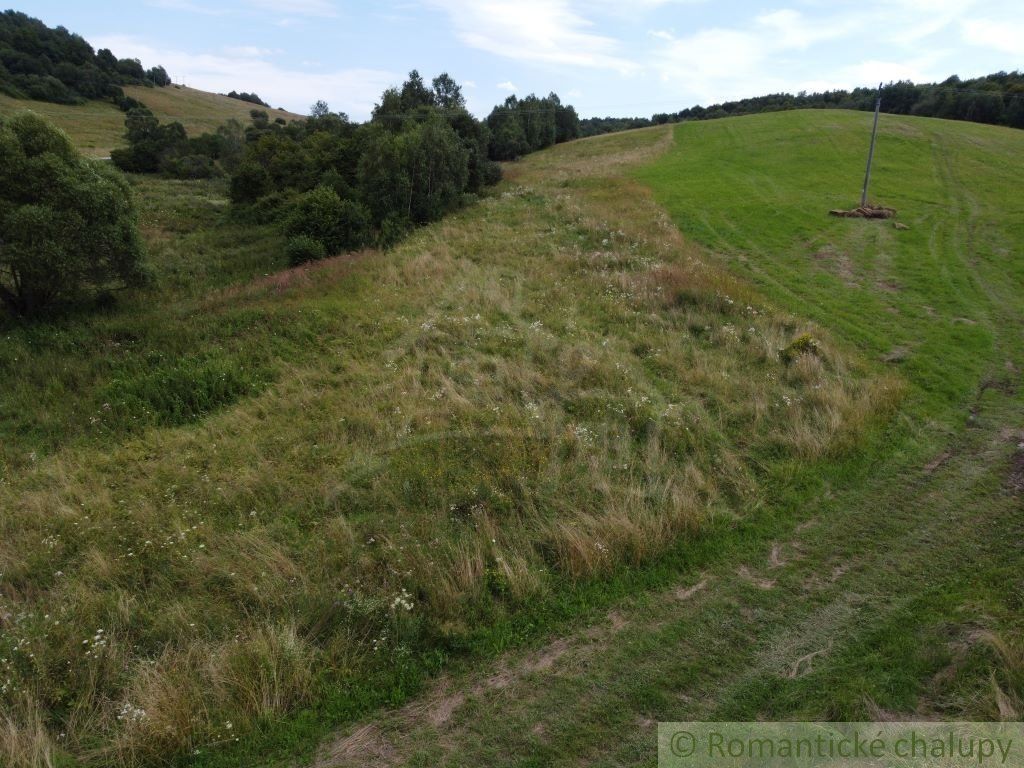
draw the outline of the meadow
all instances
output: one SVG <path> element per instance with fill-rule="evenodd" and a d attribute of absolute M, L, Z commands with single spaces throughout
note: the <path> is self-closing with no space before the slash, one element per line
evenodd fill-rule
<path fill-rule="evenodd" d="M 646 130 L 569 143 L 510 165 L 498 190 L 387 252 L 366 251 L 287 271 L 281 234 L 232 215 L 222 183 L 135 179 L 153 283 L 97 313 L 2 327 L 0 400 L 0 760 L 17 765 L 289 764 L 315 759 L 318 765 L 649 764 L 656 719 L 735 717 L 864 717 L 889 712 L 996 718 L 1021 706 L 1019 500 L 1013 479 L 1021 426 L 1022 203 L 1009 162 L 1024 140 L 1012 130 L 907 118 L 885 120 L 875 190 L 911 228 L 827 218 L 825 211 L 856 199 L 864 115 L 798 112 Z"/>
<path fill-rule="evenodd" d="M 883 115 L 873 198 L 899 209 L 900 231 L 887 222 L 830 219 L 828 209 L 856 205 L 871 116 L 837 112 L 793 112 L 678 126 L 671 149 L 625 174 L 646 185 L 685 235 L 681 247 L 746 282 L 772 305 L 814 320 L 830 330 L 832 342 L 865 366 L 870 377 L 897 377 L 903 393 L 894 417 L 870 428 L 857 449 L 816 462 L 761 461 L 759 493 L 733 517 L 717 516 L 652 564 L 612 576 L 601 592 L 587 591 L 556 631 L 549 630 L 487 663 L 454 663 L 410 703 L 363 718 L 322 742 L 312 766 L 654 765 L 656 722 L 685 720 L 1018 720 L 1024 710 L 1024 637 L 1020 548 L 1024 415 L 1019 376 L 1024 363 L 1021 240 L 1024 206 L 1011 157 L 1019 156 L 1024 136 L 1009 130 Z M 599 161 L 607 147 L 587 140 L 535 160 L 571 178 L 570 164 Z"/>
<path fill-rule="evenodd" d="M 125 113 L 110 101 L 92 101 L 76 106 L 18 99 L 0 93 L 0 115 L 10 115 L 22 110 L 29 109 L 41 115 L 72 136 L 79 151 L 90 157 L 108 158 L 112 149 L 125 146 Z M 263 109 L 254 104 L 178 85 L 161 88 L 127 85 L 123 89 L 126 95 L 146 105 L 161 122 L 179 121 L 183 124 L 190 136 L 198 136 L 205 132 L 211 132 L 228 120 L 235 119 L 246 126 L 250 121 L 249 113 L 253 109 Z M 271 121 L 279 118 L 291 121 L 301 117 L 283 110 L 267 109 Z"/>

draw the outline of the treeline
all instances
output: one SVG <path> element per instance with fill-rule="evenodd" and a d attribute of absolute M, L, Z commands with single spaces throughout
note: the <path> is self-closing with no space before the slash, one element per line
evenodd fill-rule
<path fill-rule="evenodd" d="M 125 97 L 119 86 L 124 85 L 168 86 L 171 80 L 162 66 L 146 70 L 137 59 L 119 59 L 108 49 L 94 50 L 81 36 L 73 34 L 63 27 L 52 29 L 40 21 L 20 12 L 9 10 L 0 14 L 0 91 L 13 97 L 77 105 L 91 99 L 111 98 L 120 103 Z"/>
<path fill-rule="evenodd" d="M 539 98 L 532 94 L 522 99 L 513 95 L 508 97 L 503 105 L 496 106 L 486 119 L 490 134 L 489 156 L 495 160 L 513 160 L 523 155 L 560 143 L 578 138 L 580 134 L 580 121 L 574 107 L 562 104 L 555 92 L 544 98 Z"/>
<path fill-rule="evenodd" d="M 963 81 L 955 75 L 940 83 L 916 84 L 910 81 L 891 82 L 882 88 L 882 111 L 886 113 L 932 117 L 1024 128 L 1024 73 L 1016 72 L 1001 72 Z M 839 90 L 818 93 L 774 94 L 707 106 L 696 106 L 673 113 L 660 113 L 648 118 L 596 118 L 581 121 L 581 135 L 587 136 L 639 127 L 692 120 L 702 120 L 796 109 L 847 109 L 869 111 L 874 110 L 877 88 L 858 88 L 851 91 Z"/>
<path fill-rule="evenodd" d="M 558 96 L 511 98 L 480 122 L 467 111 L 461 87 L 445 73 L 427 84 L 415 69 L 401 86 L 385 90 L 368 123 L 356 124 L 343 113 L 333 113 L 323 101 L 314 105 L 308 118 L 300 121 L 270 120 L 264 110 L 253 110 L 248 128 L 232 120 L 214 132 L 190 139 L 180 123 L 163 124 L 145 107 L 131 108 L 126 119 L 127 148 L 113 151 L 112 161 L 123 170 L 187 178 L 227 175 L 236 213 L 264 222 L 279 222 L 287 233 L 289 258 L 294 264 L 369 245 L 390 246 L 415 226 L 439 219 L 502 178 L 497 160 L 511 159 L 579 135 L 579 120 L 573 107 L 562 105 Z"/>
<path fill-rule="evenodd" d="M 637 117 L 597 117 L 580 120 L 580 137 L 584 138 L 589 137 L 639 128 L 649 127 L 655 123 L 651 118 Z"/>

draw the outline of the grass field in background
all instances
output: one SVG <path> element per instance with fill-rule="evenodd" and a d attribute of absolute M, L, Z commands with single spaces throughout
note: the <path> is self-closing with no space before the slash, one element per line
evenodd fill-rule
<path fill-rule="evenodd" d="M 18 99 L 0 93 L 0 116 L 12 114 L 20 110 L 32 110 L 43 116 L 68 133 L 80 151 L 91 157 L 108 157 L 111 150 L 125 144 L 123 139 L 125 114 L 112 103 L 103 101 L 90 101 L 83 105 L 72 106 Z M 214 130 L 229 119 L 238 119 L 244 126 L 250 123 L 249 112 L 258 106 L 238 100 L 181 86 L 171 86 L 164 88 L 149 88 L 141 86 L 125 86 L 125 93 L 146 105 L 162 122 L 180 121 L 191 136 Z M 280 117 L 290 121 L 301 117 L 281 110 L 266 110 L 272 120 Z"/>
<path fill-rule="evenodd" d="M 857 113 L 800 111 L 684 125 L 678 128 L 675 151 L 641 174 L 682 231 L 716 255 L 717 261 L 751 280 L 780 304 L 822 323 L 875 359 L 888 359 L 919 390 L 920 412 L 934 418 L 951 408 L 962 408 L 976 395 L 982 379 L 1003 380 L 1012 375 L 1006 368 L 1021 348 L 1019 319 L 1024 311 L 1024 202 L 1017 165 L 1006 160 L 1024 151 L 1024 133 L 1009 129 L 920 118 L 882 116 L 870 199 L 897 209 L 907 231 L 896 230 L 890 222 L 827 218 L 827 210 L 857 205 L 872 117 Z"/>

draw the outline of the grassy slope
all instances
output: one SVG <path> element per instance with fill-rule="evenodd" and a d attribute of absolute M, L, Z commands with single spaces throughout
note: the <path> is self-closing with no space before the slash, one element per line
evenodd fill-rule
<path fill-rule="evenodd" d="M 1024 407 L 1019 388 L 1024 359 L 1024 292 L 1022 284 L 1024 204 L 1012 158 L 1024 151 L 1024 134 L 973 125 L 887 117 L 883 121 L 875 197 L 900 209 L 910 231 L 898 232 L 885 223 L 828 219 L 825 210 L 854 204 L 869 122 L 860 114 L 799 112 L 679 126 L 673 151 L 640 173 L 683 230 L 706 248 L 710 258 L 756 283 L 780 305 L 815 318 L 883 369 L 898 370 L 909 390 L 900 416 L 857 457 L 773 476 L 756 516 L 717 525 L 645 578 L 647 589 L 622 599 L 592 599 L 593 623 L 559 633 L 545 644 L 507 654 L 486 669 L 457 668 L 416 701 L 347 730 L 321 750 L 316 765 L 653 765 L 655 720 L 944 718 L 1019 719 L 1024 691 L 1020 490 L 1024 483 Z"/>
<path fill-rule="evenodd" d="M 111 103 L 95 101 L 79 106 L 70 106 L 16 99 L 0 94 L 0 115 L 9 114 L 24 109 L 30 109 L 46 117 L 69 134 L 79 149 L 88 156 L 108 157 L 111 150 L 123 144 L 124 114 Z M 124 89 L 126 94 L 144 103 L 162 121 L 181 121 L 191 136 L 212 130 L 229 119 L 234 118 L 247 125 L 249 121 L 249 112 L 255 105 L 186 87 L 148 88 L 140 86 L 129 86 Z M 272 120 L 281 117 L 287 120 L 300 119 L 298 115 L 278 110 L 267 110 Z"/>
<path fill-rule="evenodd" d="M 851 448 L 897 395 L 888 381 L 837 350 L 820 331 L 774 309 L 723 272 L 706 266 L 625 170 L 663 150 L 671 135 L 661 130 L 586 142 L 525 161 L 499 192 L 386 253 L 341 257 L 309 269 L 280 272 L 280 236 L 230 218 L 221 184 L 139 180 L 143 224 L 156 284 L 108 311 L 41 325 L 5 328 L 0 350 L 3 432 L 0 442 L 0 636 L 15 651 L 1 659 L 3 694 L 14 724 L 0 723 L 0 757 L 21 761 L 61 732 L 60 749 L 94 763 L 146 764 L 197 750 L 235 766 L 276 747 L 302 745 L 368 706 L 403 699 L 446 659 L 492 653 L 588 610 L 606 594 L 626 594 L 632 568 L 657 561 L 710 519 L 757 518 L 767 481 Z M 783 366 L 777 350 L 806 329 L 822 338 L 821 355 Z M 234 734 L 247 735 L 243 758 L 223 746 Z M 267 723 L 311 704 L 316 707 L 274 729 Z"/>

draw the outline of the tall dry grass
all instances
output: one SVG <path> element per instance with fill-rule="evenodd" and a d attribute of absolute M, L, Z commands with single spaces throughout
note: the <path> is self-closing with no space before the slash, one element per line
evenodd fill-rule
<path fill-rule="evenodd" d="M 754 467 L 767 461 L 815 460 L 852 447 L 869 423 L 884 416 L 900 392 L 831 343 L 826 334 L 770 307 L 744 284 L 708 265 L 625 171 L 664 148 L 663 130 L 565 146 L 517 164 L 498 194 L 417 235 L 387 255 L 218 294 L 217 302 L 235 302 L 289 321 L 289 333 L 318 349 L 305 363 L 288 365 L 266 391 L 189 426 L 156 428 L 128 440 L 69 448 L 22 468 L 0 486 L 0 642 L 17 650 L 0 656 L 1 754 L 13 767 L 45 765 L 56 748 L 96 765 L 156 765 L 169 756 L 212 747 L 310 701 L 320 685 L 336 685 L 398 663 L 439 636 L 456 638 L 492 616 L 542 597 L 566 579 L 598 578 L 618 567 L 645 563 L 699 528 L 709 516 L 753 509 L 761 488 Z M 778 352 L 806 332 L 817 340 L 815 352 L 784 363 Z"/>

